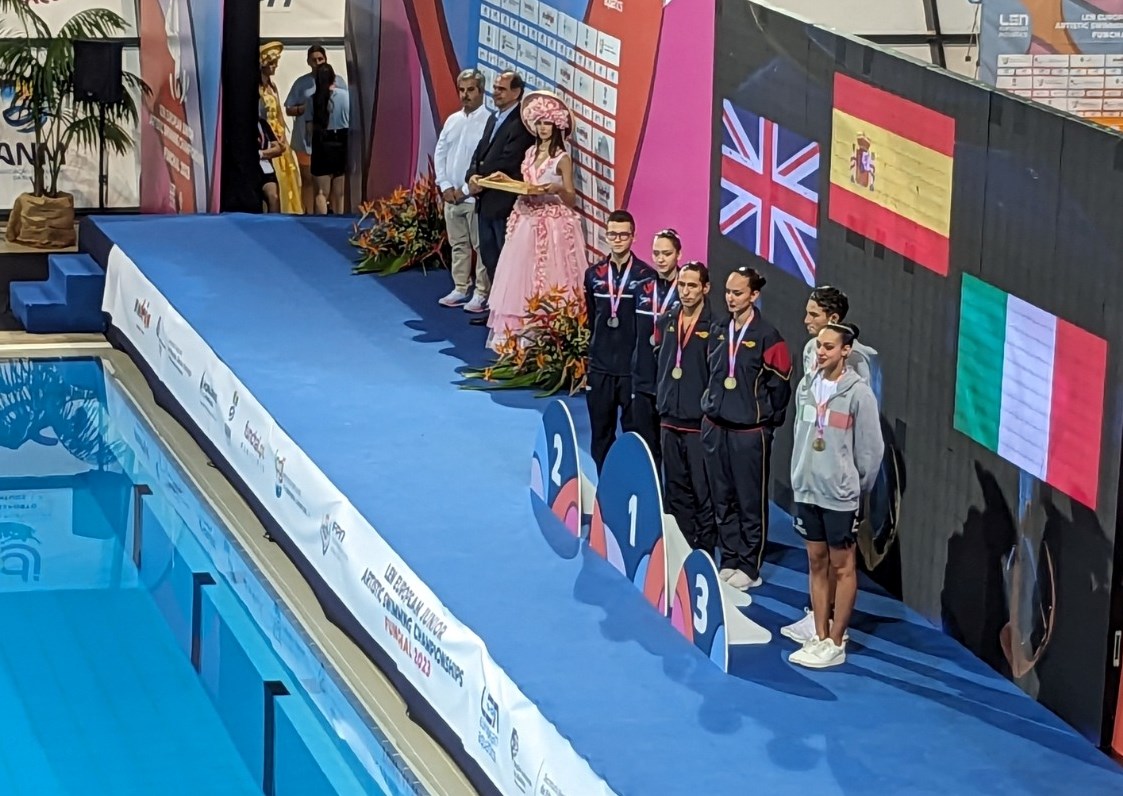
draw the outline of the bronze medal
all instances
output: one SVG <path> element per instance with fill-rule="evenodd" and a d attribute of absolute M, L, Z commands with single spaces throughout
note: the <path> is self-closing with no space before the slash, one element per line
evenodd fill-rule
<path fill-rule="evenodd" d="M 826 445 L 824 439 L 820 437 L 816 437 L 812 444 L 813 450 L 817 452 L 821 452 L 825 450 Z"/>

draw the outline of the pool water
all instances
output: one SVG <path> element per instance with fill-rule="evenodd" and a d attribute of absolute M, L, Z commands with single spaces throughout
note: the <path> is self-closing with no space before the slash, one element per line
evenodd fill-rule
<path fill-rule="evenodd" d="M 367 794 L 396 796 L 421 792 L 415 779 L 392 759 L 384 737 L 355 706 L 229 534 L 198 497 L 119 384 L 97 359 L 0 361 L 0 795 L 85 794 Z"/>

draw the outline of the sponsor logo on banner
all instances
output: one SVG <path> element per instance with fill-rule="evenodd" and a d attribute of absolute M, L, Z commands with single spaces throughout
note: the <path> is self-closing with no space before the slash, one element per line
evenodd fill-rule
<path fill-rule="evenodd" d="M 498 702 L 485 685 L 481 695 L 481 714 L 479 720 L 478 742 L 481 748 L 493 761 L 497 761 L 497 752 L 499 744 L 500 716 L 500 707 Z"/>
<path fill-rule="evenodd" d="M 162 317 L 157 322 L 156 335 L 161 355 L 165 356 L 174 369 L 183 376 L 189 379 L 193 377 L 192 371 L 184 360 L 182 348 L 170 337 Z"/>
<path fill-rule="evenodd" d="M 532 787 L 533 783 L 530 777 L 523 768 L 519 759 L 520 744 L 518 732 L 516 728 L 512 727 L 510 735 L 509 748 L 514 774 L 514 781 L 520 792 L 526 793 L 528 789 Z"/>
<path fill-rule="evenodd" d="M 145 334 L 151 324 L 152 319 L 149 301 L 138 298 L 134 300 L 133 313 L 136 318 L 134 325 L 141 334 Z"/>
<path fill-rule="evenodd" d="M 277 499 L 287 496 L 300 513 L 306 517 L 311 516 L 309 510 L 305 504 L 302 491 L 289 471 L 285 470 L 288 457 L 282 456 L 280 450 L 274 450 L 274 468 L 275 472 L 274 489 L 274 494 Z"/>
<path fill-rule="evenodd" d="M 231 425 L 234 421 L 239 403 L 239 393 L 234 390 L 231 401 L 226 413 L 226 422 L 224 425 L 224 432 L 228 442 L 231 441 L 232 435 Z"/>
<path fill-rule="evenodd" d="M 199 385 L 199 400 L 202 407 L 207 414 L 215 420 L 220 420 L 219 398 L 218 394 L 209 377 L 208 373 L 204 370 L 202 373 Z"/>
<path fill-rule="evenodd" d="M 339 523 L 333 520 L 330 514 L 325 514 L 320 527 L 322 554 L 326 555 L 332 545 L 332 540 L 334 539 L 338 547 L 342 547 L 346 536 L 346 531 Z"/>
<path fill-rule="evenodd" d="M 240 447 L 243 453 L 251 459 L 260 471 L 264 471 L 265 447 L 265 438 L 262 432 L 247 419 L 242 427 L 242 438 L 240 442 Z"/>
<path fill-rule="evenodd" d="M 543 764 L 539 772 L 538 780 L 534 790 L 535 796 L 565 796 L 565 792 L 551 775 L 545 764 Z"/>

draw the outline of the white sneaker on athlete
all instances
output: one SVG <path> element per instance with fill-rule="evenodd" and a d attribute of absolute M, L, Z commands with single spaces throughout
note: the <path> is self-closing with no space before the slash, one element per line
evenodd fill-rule
<path fill-rule="evenodd" d="M 730 578 L 736 571 L 732 569 L 721 569 L 719 572 L 719 579 L 723 581 L 728 582 Z"/>
<path fill-rule="evenodd" d="M 802 645 L 816 637 L 816 632 L 814 615 L 812 611 L 806 610 L 804 616 L 796 622 L 785 626 L 780 629 L 781 635 Z"/>
<path fill-rule="evenodd" d="M 762 580 L 759 576 L 754 579 L 749 576 L 741 570 L 735 570 L 732 575 L 728 578 L 727 582 L 729 586 L 740 591 L 747 591 L 748 589 L 757 587 L 762 584 Z"/>
<path fill-rule="evenodd" d="M 469 313 L 476 314 L 485 313 L 489 311 L 487 300 L 486 298 L 482 298 L 476 293 L 468 303 L 463 306 L 464 311 Z"/>
<path fill-rule="evenodd" d="M 450 293 L 439 299 L 438 303 L 443 306 L 452 308 L 459 307 L 465 304 L 469 301 L 468 295 L 457 290 L 453 289 Z"/>
<path fill-rule="evenodd" d="M 809 668 L 820 669 L 829 668 L 843 664 L 846 660 L 845 641 L 842 646 L 836 645 L 830 638 L 824 639 L 813 638 L 800 649 L 790 654 L 789 659 L 791 663 Z"/>
<path fill-rule="evenodd" d="M 813 639 L 816 635 L 814 617 L 813 612 L 809 609 L 805 609 L 805 615 L 799 620 L 786 626 L 782 627 L 780 631 L 781 635 L 802 645 Z M 843 636 L 844 643 L 849 641 L 848 630 Z"/>

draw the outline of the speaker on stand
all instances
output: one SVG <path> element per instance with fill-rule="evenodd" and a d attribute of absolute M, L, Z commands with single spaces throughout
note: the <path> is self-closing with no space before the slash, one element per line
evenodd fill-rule
<path fill-rule="evenodd" d="M 106 107 L 121 103 L 124 98 L 123 71 L 123 43 L 98 40 L 75 40 L 74 45 L 74 96 L 77 101 L 96 103 L 99 107 L 99 209 L 104 210 L 108 201 L 108 155 L 105 143 Z"/>

